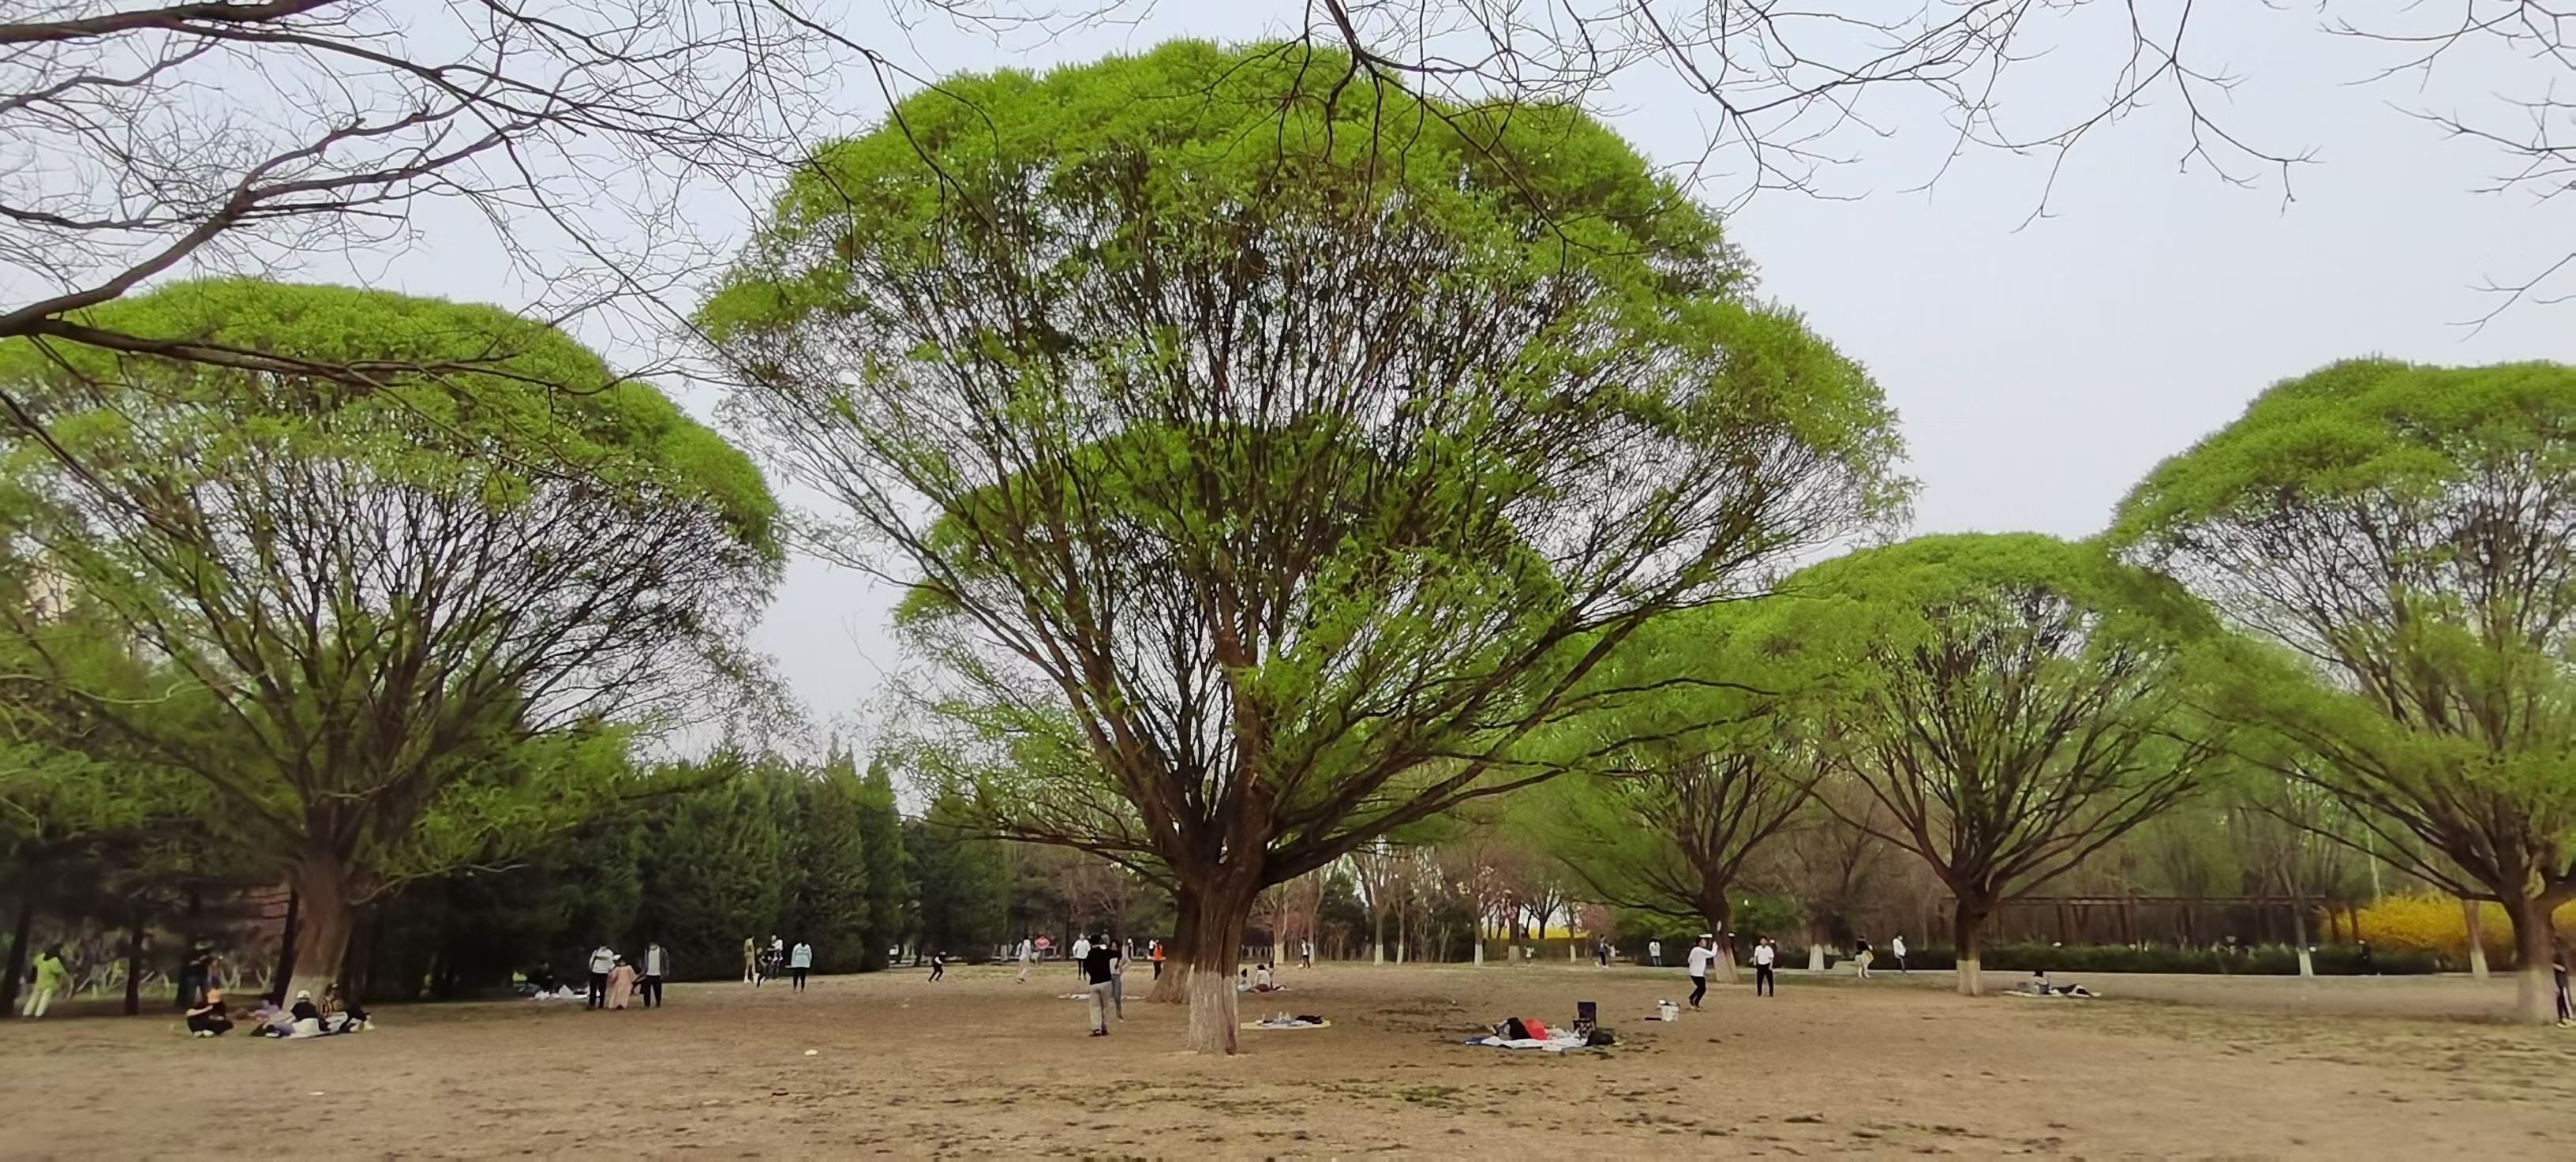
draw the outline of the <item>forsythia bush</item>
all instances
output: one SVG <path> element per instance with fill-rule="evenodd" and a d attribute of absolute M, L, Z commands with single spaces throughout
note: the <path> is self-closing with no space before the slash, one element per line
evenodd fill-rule
<path fill-rule="evenodd" d="M 2468 946 L 2466 918 L 2458 898 L 2428 892 L 2384 898 L 2358 911 L 2359 937 L 2382 949 L 2420 951 L 2440 956 L 2456 967 L 2466 962 Z M 2490 962 L 2500 967 L 2513 962 L 2512 924 L 2500 904 L 2488 902 L 2480 904 L 2480 941 Z M 2553 919 L 2559 932 L 2576 936 L 2576 902 L 2558 908 Z"/>

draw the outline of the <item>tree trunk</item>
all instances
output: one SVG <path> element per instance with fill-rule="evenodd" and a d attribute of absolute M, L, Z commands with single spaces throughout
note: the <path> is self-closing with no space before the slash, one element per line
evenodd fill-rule
<path fill-rule="evenodd" d="M 22 860 L 19 884 L 19 905 L 6 957 L 5 980 L 0 980 L 0 1014 L 15 1012 L 20 987 L 25 977 L 39 889 L 37 852 L 32 842 Z"/>
<path fill-rule="evenodd" d="M 2291 910 L 2292 926 L 2296 955 L 2300 977 L 2313 979 L 2315 975 L 2313 960 L 2309 945 L 2307 923 L 2303 903 L 2294 895 Z"/>
<path fill-rule="evenodd" d="M 287 909 L 282 928 L 277 966 L 271 975 L 267 998 L 272 1004 L 283 1006 L 290 995 L 288 985 L 295 966 L 295 949 L 300 924 L 301 904 L 299 895 L 290 887 Z"/>
<path fill-rule="evenodd" d="M 2545 1025 L 2555 1023 L 2556 1011 L 2554 909 L 2569 897 L 2564 894 L 2546 894 L 2536 899 L 2517 895 L 2505 904 L 2513 928 L 2517 957 L 2516 973 L 2517 987 L 2515 1018 L 2519 1023 Z"/>
<path fill-rule="evenodd" d="M 287 997 L 309 990 L 319 999 L 327 987 L 339 981 L 354 931 L 356 911 L 344 861 L 328 854 L 308 853 L 297 867 L 296 894 L 299 904 L 293 947 L 291 972 L 285 990 Z"/>
<path fill-rule="evenodd" d="M 1195 894 L 1176 890 L 1173 939 L 1166 945 L 1166 962 L 1148 997 L 1151 1003 L 1182 1004 L 1189 1002 L 1188 981 L 1192 974 L 1194 951 L 1193 944 L 1197 929 L 1197 907 Z"/>
<path fill-rule="evenodd" d="M 2461 902 L 2464 914 L 2464 923 L 2467 940 L 2470 971 L 2473 980 L 2486 980 L 2490 974 L 2482 938 L 2482 911 L 2478 901 L 2463 898 Z"/>
<path fill-rule="evenodd" d="M 1371 947 L 1371 961 L 1373 965 L 1381 965 L 1385 963 L 1384 948 L 1385 933 L 1384 916 L 1384 907 L 1381 899 L 1380 907 L 1372 909 L 1373 929 Z"/>
<path fill-rule="evenodd" d="M 1713 936 L 1716 955 L 1711 975 L 1715 983 L 1730 985 L 1740 983 L 1729 925 L 1731 918 L 1731 906 L 1723 886 L 1703 894 L 1700 905 L 1702 914 Z"/>
<path fill-rule="evenodd" d="M 1957 959 L 1957 990 L 1962 996 L 1981 996 L 1981 953 L 1982 925 L 1987 916 L 1989 905 L 1960 896 L 1954 901 L 1953 918 L 1954 945 Z"/>
<path fill-rule="evenodd" d="M 1811 941 L 1808 947 L 1808 972 L 1821 973 L 1827 971 L 1827 952 L 1824 943 Z"/>
<path fill-rule="evenodd" d="M 1239 962 L 1243 937 L 1258 890 L 1252 891 L 1211 890 L 1199 895 L 1191 951 L 1192 969 L 1187 987 L 1189 999 L 1188 1049 L 1205 1054 L 1233 1054 L 1237 1047 L 1237 1004 L 1234 970 Z"/>
<path fill-rule="evenodd" d="M 139 905 L 130 905 L 130 913 L 123 1012 L 128 1016 L 141 1015 L 141 982 L 145 966 L 144 946 L 145 928 L 144 913 Z"/>

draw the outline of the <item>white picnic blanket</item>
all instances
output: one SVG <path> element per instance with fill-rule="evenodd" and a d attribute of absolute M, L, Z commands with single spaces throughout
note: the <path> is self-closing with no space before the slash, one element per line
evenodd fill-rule
<path fill-rule="evenodd" d="M 1548 1052 L 1559 1052 L 1588 1046 L 1587 1038 L 1580 1034 L 1566 1032 L 1556 1034 L 1546 1039 L 1525 1038 L 1512 1039 L 1490 1036 L 1469 1042 L 1473 1044 L 1515 1050 L 1542 1050 Z"/>

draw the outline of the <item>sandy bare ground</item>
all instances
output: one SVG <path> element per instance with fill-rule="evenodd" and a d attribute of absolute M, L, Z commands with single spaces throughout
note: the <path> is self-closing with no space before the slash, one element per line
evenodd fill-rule
<path fill-rule="evenodd" d="M 806 994 L 728 984 L 674 986 L 666 1010 L 598 1013 L 524 1002 L 386 1009 L 378 1032 L 303 1042 L 183 1038 L 170 1019 L 79 1018 L 0 1024 L 0 1155 L 11 1157 L 457 1157 L 624 1153 L 658 1157 L 899 1155 L 1278 1156 L 1691 1153 L 1714 1157 L 1931 1154 L 2084 1157 L 2570 1158 L 2576 1151 L 2576 1033 L 2478 1023 L 2510 999 L 2511 982 L 2086 977 L 2115 998 L 2091 1003 L 1955 997 L 1930 973 L 1864 984 L 1785 973 L 1779 997 L 1758 1001 L 1747 986 L 1713 992 L 1708 1012 L 1669 1026 L 1642 1019 L 1657 998 L 1684 994 L 1678 972 L 1562 966 L 1404 969 L 1333 965 L 1284 975 L 1295 990 L 1258 1007 L 1330 1015 L 1333 1029 L 1245 1033 L 1246 1056 L 1214 1061 L 1177 1053 L 1183 1012 L 1133 999 L 1114 1037 L 1089 1039 L 1069 968 L 1045 969 L 1027 986 L 1000 969 L 960 969 L 935 986 L 914 972 L 817 980 Z M 1463 1047 L 1472 1026 L 1514 1013 L 1562 1020 L 1579 998 L 1597 1000 L 1621 1047 L 1560 1057 Z"/>

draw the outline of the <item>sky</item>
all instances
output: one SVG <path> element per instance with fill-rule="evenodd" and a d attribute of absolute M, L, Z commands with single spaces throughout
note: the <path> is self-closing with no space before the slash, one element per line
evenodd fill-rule
<path fill-rule="evenodd" d="M 1708 198 L 1732 206 L 1727 228 L 1759 267 L 1761 295 L 1801 310 L 1815 329 L 1867 366 L 1900 416 L 1918 496 L 1914 532 L 2032 530 L 2074 537 L 2096 532 L 2127 489 L 2157 462 L 2231 419 L 2265 386 L 2341 358 L 2370 355 L 2452 364 L 2528 359 L 2576 361 L 2576 306 L 2523 305 L 2473 328 L 2495 304 L 2477 286 L 2530 272 L 2576 236 L 2528 197 L 2480 192 L 2508 162 L 2488 145 L 2453 139 L 2415 114 L 2428 110 L 2498 113 L 2496 91 L 2545 83 L 2546 69 L 2490 52 L 2447 62 L 2431 81 L 2369 79 L 2392 58 L 2390 46 L 2323 34 L 2315 10 L 2231 4 L 2194 27 L 2194 38 L 2242 81 L 2203 105 L 2228 129 L 2274 153 L 2306 156 L 2288 186 L 2249 163 L 2250 188 L 2181 161 L 2188 135 L 2173 100 L 2153 101 L 2071 153 L 2051 184 L 2049 158 L 1971 149 L 1943 168 L 1954 134 L 1937 102 L 1896 97 L 1873 108 L 1873 130 L 1833 139 L 1845 162 L 1821 176 L 1826 195 L 1744 189 L 1724 156 L 1699 173 Z M 894 594 L 857 575 L 800 559 L 791 565 L 757 639 L 824 730 L 863 736 L 870 701 L 904 660 L 883 626 Z M 1243 2 L 1161 5 L 1143 20 L 1002 41 L 925 21 L 906 31 L 859 13 L 843 28 L 925 75 L 1084 60 L 1185 35 L 1231 40 L 1278 30 L 1297 8 Z M 2016 68 L 2003 110 L 2025 126 L 2101 105 L 2118 65 L 2111 26 L 2094 18 L 2055 37 L 2050 54 Z M 1708 106 L 1668 75 L 1640 70 L 1599 99 L 1594 110 L 1656 162 L 1680 166 L 1704 155 Z M 381 270 L 380 284 L 459 298 L 496 298 L 473 264 L 414 254 Z M 883 110 L 872 84 L 859 77 L 841 102 L 839 129 L 863 129 Z M 714 392 L 673 384 L 687 406 L 711 418 Z"/>

